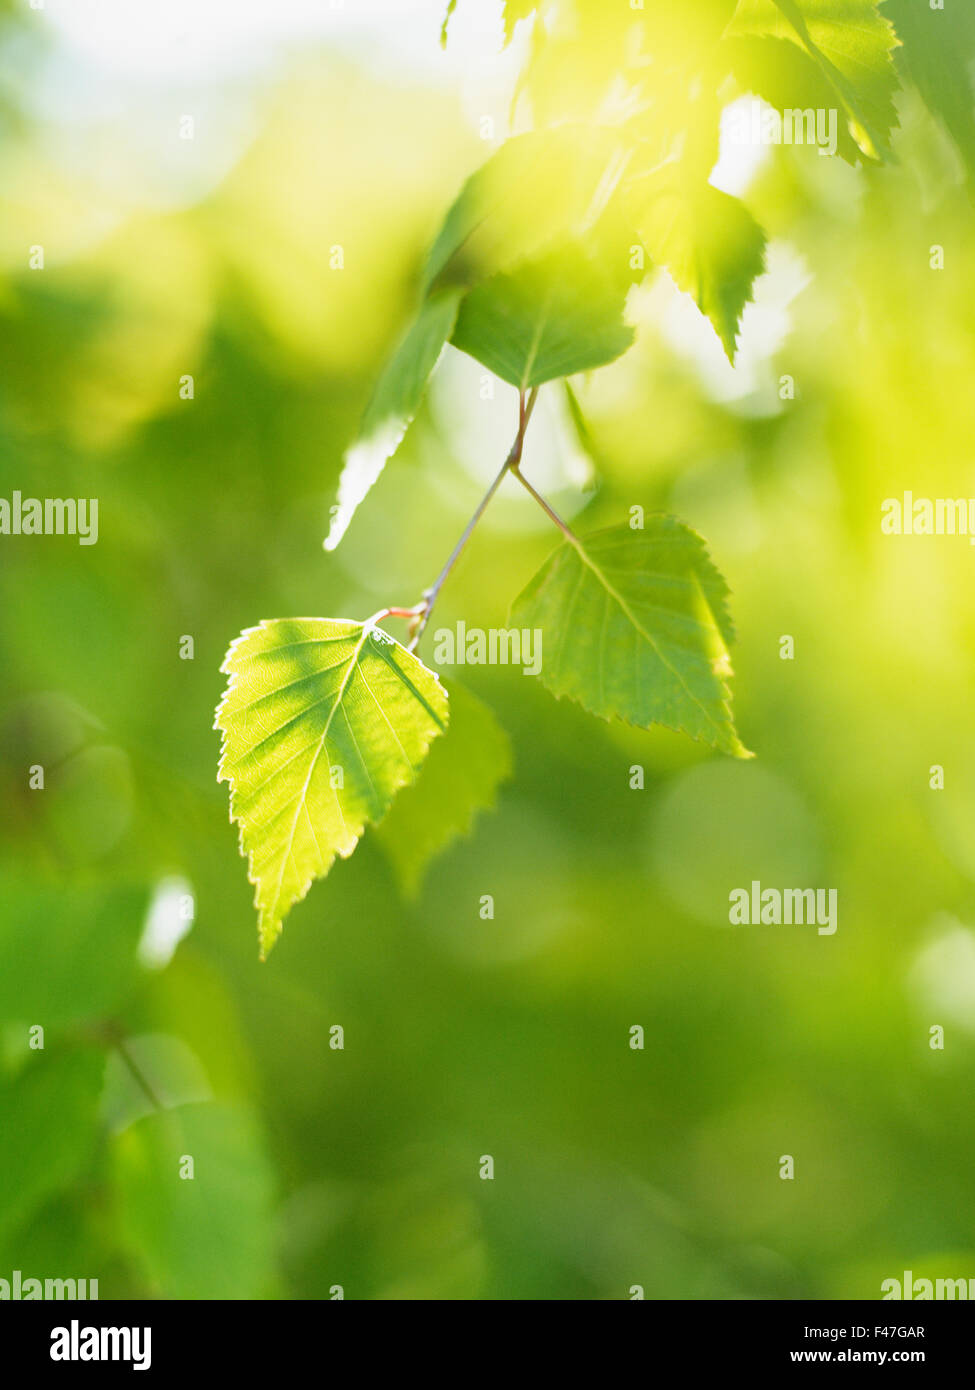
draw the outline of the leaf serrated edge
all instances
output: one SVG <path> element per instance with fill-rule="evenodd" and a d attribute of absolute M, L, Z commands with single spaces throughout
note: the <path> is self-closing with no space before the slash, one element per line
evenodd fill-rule
<path fill-rule="evenodd" d="M 557 702 L 566 699 L 607 723 L 617 721 L 630 727 L 649 732 L 654 724 L 684 735 L 697 742 L 743 760 L 751 759 L 756 755 L 745 746 L 737 732 L 731 702 L 732 696 L 727 676 L 733 675 L 729 663 L 728 672 L 713 672 L 721 692 L 719 706 L 725 717 L 729 738 L 727 746 L 718 741 L 694 733 L 682 723 L 670 723 L 660 720 L 651 720 L 647 726 L 620 714 L 606 715 L 579 696 L 557 691 L 541 678 Z M 712 559 L 705 540 L 700 534 L 671 513 L 650 513 L 651 517 L 663 519 L 679 527 L 696 541 L 708 569 L 721 588 L 720 607 L 727 626 L 727 635 L 719 628 L 719 634 L 727 647 L 735 641 L 735 631 L 728 603 L 732 591 Z M 575 546 L 567 540 L 549 555 L 510 606 L 509 622 L 513 621 L 518 607 L 534 583 L 551 567 L 558 556 L 573 549 L 580 558 L 580 564 L 588 564 L 595 570 L 593 562 L 579 555 L 585 542 L 626 528 L 622 526 L 609 526 L 581 537 Z M 702 596 L 708 607 L 714 609 L 698 580 Z M 720 732 L 722 726 L 709 717 L 709 722 Z"/>
<path fill-rule="evenodd" d="M 273 934 L 265 933 L 264 920 L 265 913 L 258 900 L 260 881 L 255 875 L 252 850 L 245 844 L 245 824 L 235 814 L 235 804 L 238 792 L 237 780 L 225 765 L 227 753 L 227 731 L 218 720 L 236 686 L 239 673 L 231 664 L 234 652 L 251 637 L 276 625 L 282 619 L 265 619 L 245 630 L 232 640 L 219 670 L 231 677 L 216 708 L 213 729 L 221 733 L 221 745 L 216 782 L 227 782 L 229 789 L 229 822 L 238 826 L 238 847 L 241 858 L 246 859 L 248 880 L 255 888 L 253 905 L 258 915 L 259 959 L 264 963 L 282 930 L 284 917 L 305 898 L 314 882 L 327 876 L 337 858 L 348 859 L 359 845 L 367 826 L 375 827 L 384 819 L 397 795 L 405 786 L 415 784 L 419 774 L 415 772 L 396 781 L 384 812 L 376 820 L 369 817 L 348 827 L 354 834 L 354 842 L 348 850 L 335 849 L 324 872 L 307 876 L 286 913 L 276 922 Z M 440 687 L 447 705 L 447 719 L 443 723 L 434 712 L 430 711 L 439 726 L 423 739 L 420 763 L 424 763 L 434 739 L 442 735 L 449 725 L 449 694 L 438 674 L 427 667 L 390 635 L 386 634 L 392 644 L 421 665 Z M 291 622 L 332 622 L 362 628 L 362 637 L 349 669 L 354 666 L 370 632 L 379 628 L 376 620 L 306 618 L 287 619 Z"/>

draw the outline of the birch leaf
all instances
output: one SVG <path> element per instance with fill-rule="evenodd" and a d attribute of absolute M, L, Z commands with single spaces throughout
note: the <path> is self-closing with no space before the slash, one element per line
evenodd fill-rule
<path fill-rule="evenodd" d="M 412 783 L 433 739 L 448 726 L 447 697 L 437 677 L 374 623 L 308 618 L 262 622 L 233 641 L 221 670 L 231 677 L 215 719 L 224 736 L 218 778 L 231 784 L 231 817 L 239 823 L 241 852 L 248 856 L 250 880 L 254 883 L 261 957 L 266 958 L 291 907 L 305 896 L 313 880 L 326 876 L 337 856 L 350 856 L 368 823 L 378 824 L 400 788 Z"/>

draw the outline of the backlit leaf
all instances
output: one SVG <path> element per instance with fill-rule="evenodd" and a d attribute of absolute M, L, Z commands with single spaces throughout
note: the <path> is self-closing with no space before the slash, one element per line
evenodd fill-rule
<path fill-rule="evenodd" d="M 460 295 L 457 291 L 448 290 L 429 297 L 384 369 L 365 413 L 357 440 L 346 453 L 339 484 L 337 506 L 325 544 L 326 550 L 333 550 L 341 540 L 356 510 L 380 475 L 387 461 L 397 450 L 421 403 L 430 376 L 454 327 Z"/>
<path fill-rule="evenodd" d="M 750 756 L 735 733 L 726 678 L 732 674 L 728 652 L 734 634 L 727 608 L 727 586 L 710 559 L 702 538 L 674 518 L 654 514 L 641 532 L 624 526 L 607 529 L 574 543 L 566 541 L 547 561 L 512 606 L 511 625 L 541 629 L 543 637 L 542 681 L 558 696 L 568 696 L 603 718 L 616 717 L 645 728 L 657 722 L 687 734 L 736 757 Z"/>
<path fill-rule="evenodd" d="M 782 39 L 798 45 L 812 59 L 831 86 L 862 152 L 874 160 L 888 157 L 890 134 L 898 123 L 893 98 L 899 84 L 891 56 L 899 42 L 893 26 L 873 0 L 741 0 L 727 31 L 728 36 Z"/>
<path fill-rule="evenodd" d="M 665 169 L 634 184 L 633 209 L 639 233 L 653 261 L 666 268 L 680 289 L 692 295 L 699 308 L 710 320 L 721 341 L 729 361 L 734 362 L 739 327 L 744 307 L 750 298 L 754 281 L 764 268 L 765 235 L 742 202 L 707 183 L 687 184 L 671 170 Z"/>
<path fill-rule="evenodd" d="M 581 246 L 564 246 L 540 260 L 496 276 L 475 287 L 464 300 L 451 341 L 508 382 L 524 390 L 553 379 L 598 367 L 620 356 L 633 342 L 634 332 L 622 319 L 628 285 L 609 273 L 601 259 L 587 254 Z"/>
<path fill-rule="evenodd" d="M 504 43 L 506 47 L 514 37 L 515 26 L 522 20 L 531 16 L 538 7 L 538 0 L 505 0 L 504 7 Z"/>
<path fill-rule="evenodd" d="M 535 256 L 557 240 L 586 233 L 597 222 L 617 185 L 623 169 L 617 134 L 608 128 L 569 124 L 511 138 L 468 179 L 446 216 L 428 259 L 424 280 L 425 286 L 471 285 Z"/>
<path fill-rule="evenodd" d="M 787 111 L 794 113 L 789 119 L 801 129 L 804 143 L 809 144 L 806 133 L 810 128 L 808 112 L 812 113 L 813 124 L 820 119 L 825 125 L 816 126 L 817 143 L 812 145 L 812 153 L 818 153 L 818 148 L 828 148 L 831 110 L 837 111 L 835 123 L 836 154 L 854 166 L 861 160 L 863 152 L 851 134 L 844 112 L 836 106 L 836 92 L 819 65 L 798 45 L 787 40 L 767 37 L 744 37 L 739 39 L 726 39 L 723 48 L 739 88 L 763 99 L 783 117 Z M 819 112 L 827 113 L 821 118 L 817 117 Z M 820 131 L 827 136 L 822 142 Z M 750 120 L 750 113 L 743 119 Z"/>
<path fill-rule="evenodd" d="M 248 855 L 250 880 L 255 884 L 261 956 L 267 956 L 291 907 L 303 898 L 313 880 L 327 875 L 335 858 L 351 856 L 366 824 L 380 821 L 400 787 L 412 782 L 433 738 L 448 725 L 447 698 L 437 677 L 381 629 L 369 623 L 327 619 L 270 620 L 244 632 L 230 647 L 222 669 L 231 678 L 215 719 L 224 736 L 218 778 L 231 784 L 231 817 L 239 822 L 241 850 Z"/>

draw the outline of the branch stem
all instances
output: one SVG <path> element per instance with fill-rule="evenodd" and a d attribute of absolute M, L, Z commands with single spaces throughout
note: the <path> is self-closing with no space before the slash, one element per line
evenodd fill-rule
<path fill-rule="evenodd" d="M 578 548 L 579 543 L 577 538 L 569 527 L 545 499 L 533 486 L 522 473 L 519 466 L 515 465 L 511 467 L 511 472 L 526 489 L 546 514 L 562 532 L 570 542 Z"/>
<path fill-rule="evenodd" d="M 424 592 L 423 601 L 411 615 L 413 619 L 408 650 L 415 651 L 442 588 L 487 507 L 509 471 L 517 473 L 523 450 L 525 435 L 538 395 L 538 386 L 527 392 L 523 390 L 519 393 L 519 422 L 516 437 L 501 468 L 483 497 L 434 583 Z M 390 610 L 390 615 L 405 616 L 403 611 Z"/>

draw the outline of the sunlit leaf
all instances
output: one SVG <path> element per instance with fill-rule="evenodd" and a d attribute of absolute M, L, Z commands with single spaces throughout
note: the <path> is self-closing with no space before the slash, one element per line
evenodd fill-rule
<path fill-rule="evenodd" d="M 427 298 L 381 375 L 356 439 L 344 458 L 337 503 L 324 547 L 331 551 L 339 544 L 355 512 L 399 446 L 420 405 L 430 375 L 455 326 L 462 290 L 525 261 L 569 234 L 587 233 L 599 222 L 625 168 L 617 134 L 603 127 L 566 126 L 512 138 L 468 179 L 446 217 L 429 256 L 422 283 Z M 484 304 L 479 298 L 467 314 L 476 316 Z"/>
<path fill-rule="evenodd" d="M 449 290 L 429 297 L 383 371 L 366 411 L 357 440 L 346 453 L 339 485 L 337 506 L 325 544 L 325 549 L 332 550 L 338 545 L 359 505 L 380 475 L 388 459 L 395 453 L 420 405 L 430 376 L 454 327 L 460 297 L 458 292 Z"/>
<path fill-rule="evenodd" d="M 608 273 L 600 259 L 587 255 L 581 246 L 561 247 L 542 260 L 521 266 L 509 274 L 500 274 L 474 288 L 463 301 L 451 342 L 517 388 L 526 389 L 553 379 L 598 367 L 620 356 L 633 343 L 633 330 L 622 319 L 628 285 Z"/>
<path fill-rule="evenodd" d="M 375 833 L 391 861 L 404 894 L 415 895 L 432 860 L 459 837 L 469 834 L 478 812 L 495 806 L 498 786 L 511 775 L 512 763 L 510 741 L 489 707 L 467 689 L 453 681 L 449 683 L 450 725 L 446 737 L 435 742 L 415 784 L 404 789 Z"/>
<path fill-rule="evenodd" d="M 749 756 L 735 732 L 726 678 L 732 674 L 728 652 L 734 634 L 727 607 L 728 587 L 711 561 L 702 538 L 674 518 L 654 514 L 641 532 L 622 526 L 598 532 L 575 543 L 566 541 L 547 561 L 512 606 L 511 624 L 543 631 L 542 681 L 558 696 L 568 696 L 603 718 L 616 717 L 645 728 L 657 722 L 689 735 L 736 757 Z"/>
<path fill-rule="evenodd" d="M 395 793 L 414 778 L 433 738 L 448 725 L 447 699 L 438 678 L 380 628 L 368 623 L 326 619 L 267 620 L 234 640 L 221 669 L 231 677 L 215 720 L 224 737 L 218 779 L 231 783 L 231 816 L 239 823 L 241 850 L 248 855 L 250 879 L 255 885 L 261 955 L 266 958 L 291 907 L 304 897 L 313 880 L 327 875 L 336 856 L 349 857 L 368 823 L 377 823 L 387 811 Z"/>
<path fill-rule="evenodd" d="M 707 183 L 689 184 L 666 168 L 634 184 L 633 207 L 639 233 L 653 261 L 666 268 L 680 289 L 691 294 L 718 334 L 730 362 L 734 362 L 741 317 L 756 278 L 764 269 L 765 234 L 742 203 Z"/>
<path fill-rule="evenodd" d="M 970 181 L 975 179 L 975 88 L 973 84 L 973 64 L 975 60 L 975 7 L 970 3 L 950 3 L 942 10 L 912 0 L 886 0 L 884 14 L 892 21 L 903 44 L 896 56 L 915 83 L 928 107 L 939 117 L 955 142 L 964 160 Z"/>
<path fill-rule="evenodd" d="M 539 0 L 505 0 L 503 13 L 504 27 L 504 43 L 506 47 L 514 36 L 515 27 L 522 20 L 531 16 L 539 6 Z"/>
<path fill-rule="evenodd" d="M 608 128 L 570 124 L 511 138 L 468 179 L 448 213 L 429 256 L 423 281 L 427 286 L 460 285 L 469 286 L 539 254 L 553 242 L 584 233 L 597 223 L 623 171 L 618 135 Z"/>
<path fill-rule="evenodd" d="M 797 44 L 783 39 L 763 37 L 745 37 L 725 40 L 723 47 L 738 86 L 743 92 L 756 94 L 783 116 L 786 111 L 800 111 L 805 135 L 805 112 L 828 112 L 836 107 L 835 89 L 818 64 Z M 835 125 L 836 153 L 848 163 L 855 165 L 863 158 L 861 148 L 853 138 L 843 112 L 838 109 Z"/>
<path fill-rule="evenodd" d="M 864 154 L 878 160 L 889 155 L 889 138 L 898 121 L 892 98 L 899 84 L 891 56 L 899 43 L 893 26 L 873 0 L 741 0 L 727 31 L 728 35 L 782 39 L 800 46 L 828 80 L 849 120 L 852 133 Z"/>
<path fill-rule="evenodd" d="M 442 48 L 446 47 L 448 41 L 450 22 L 457 5 L 457 0 L 448 0 L 441 27 L 440 36 L 440 43 Z"/>

